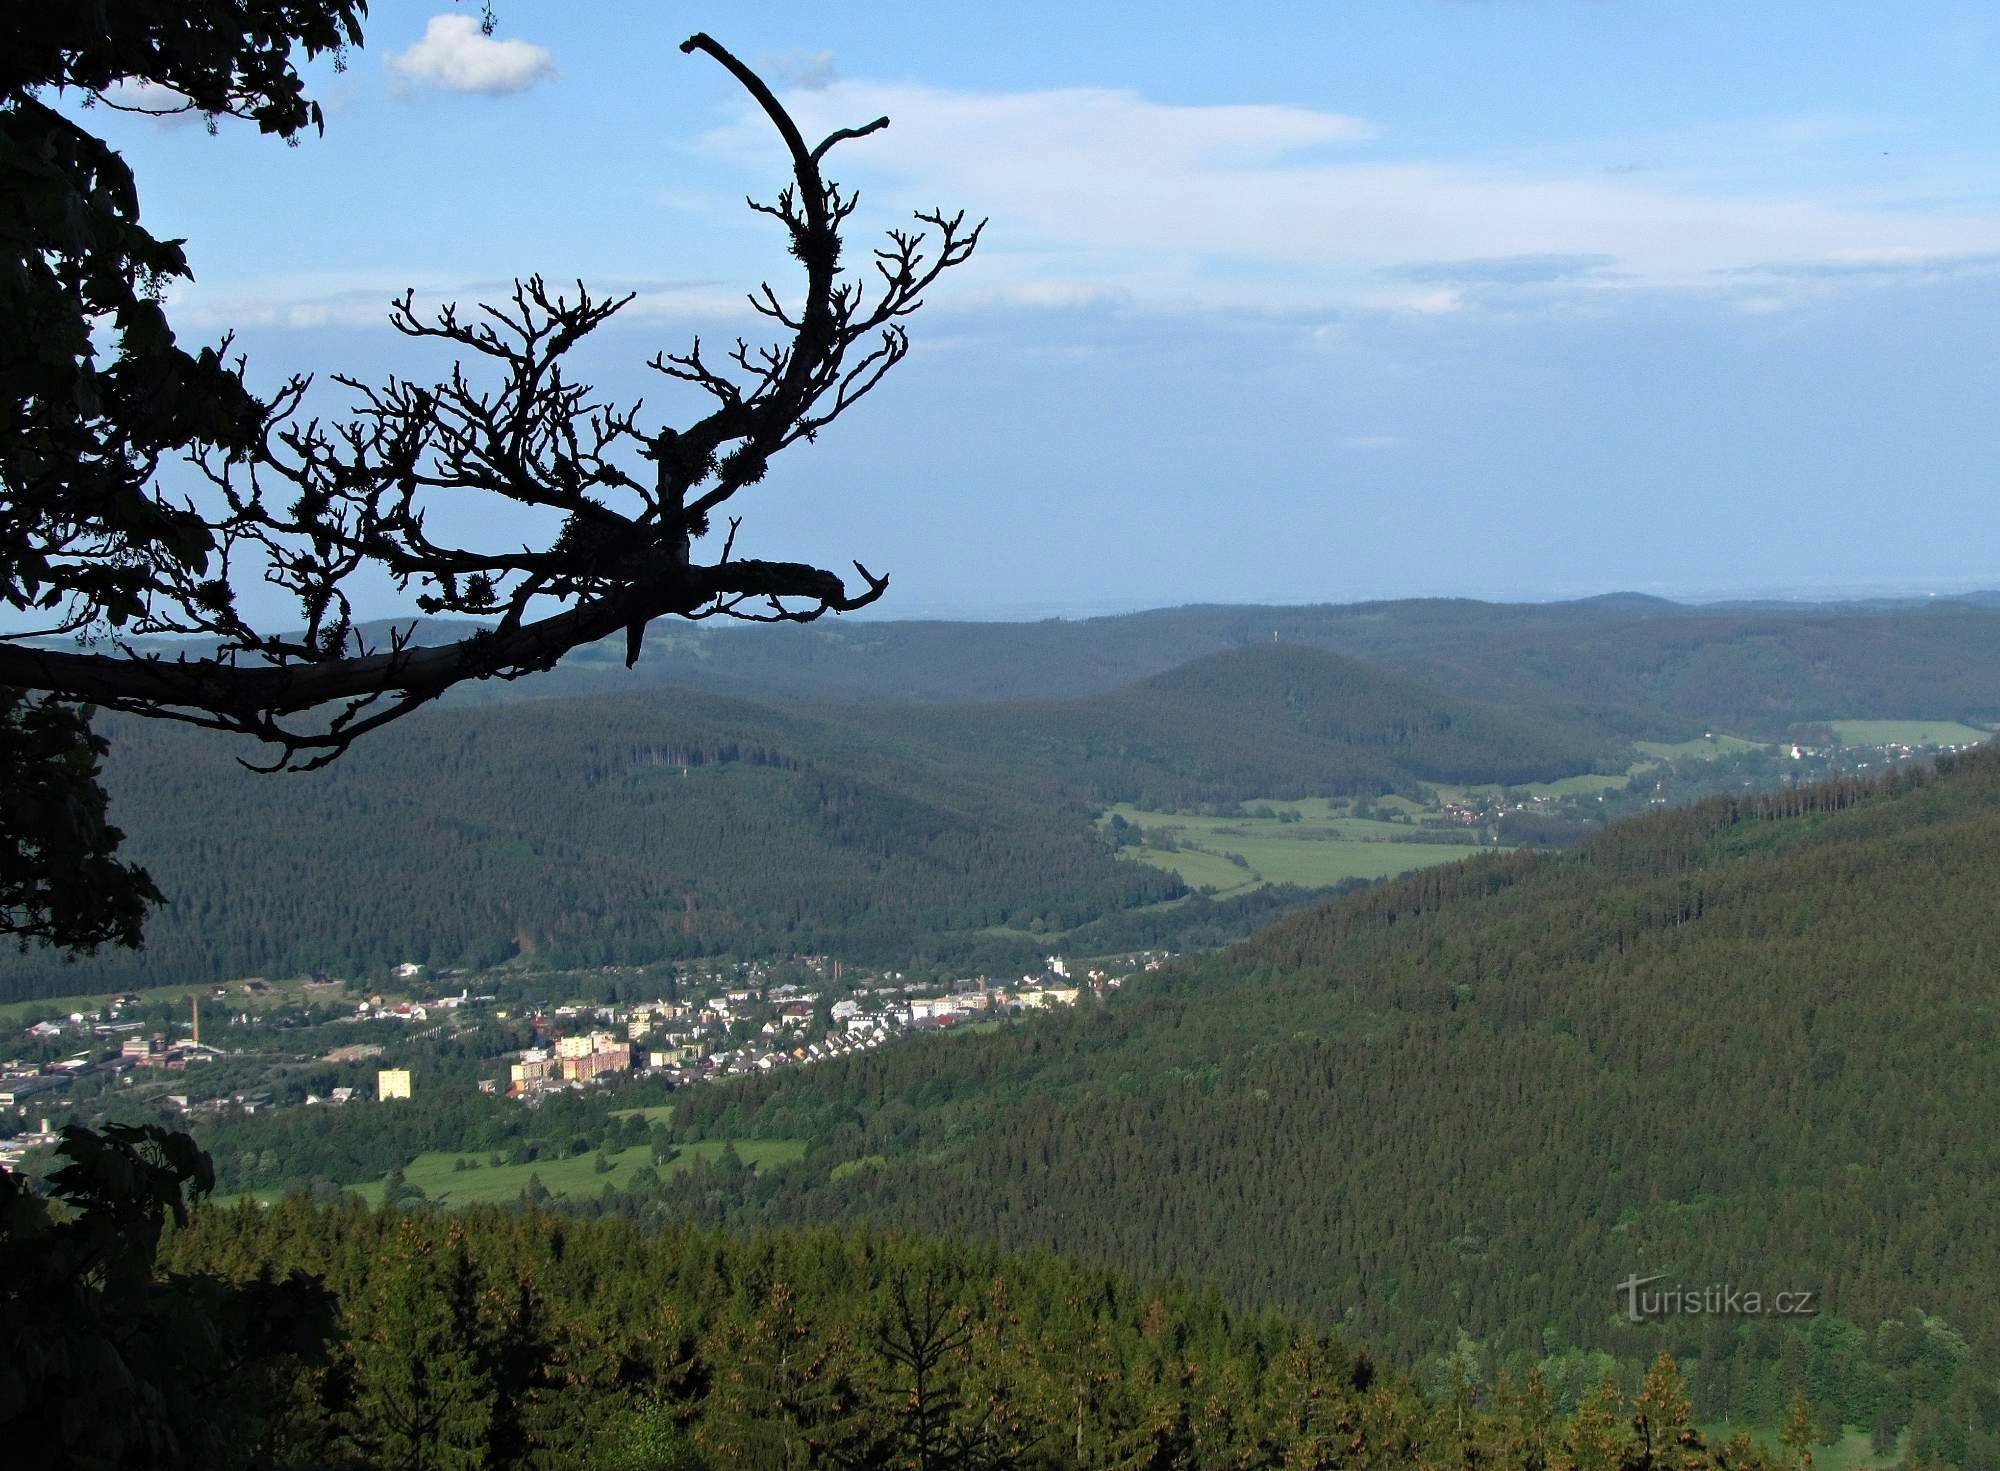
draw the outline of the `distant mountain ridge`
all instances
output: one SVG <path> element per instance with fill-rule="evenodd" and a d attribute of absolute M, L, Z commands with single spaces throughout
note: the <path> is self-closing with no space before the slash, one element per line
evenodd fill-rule
<path fill-rule="evenodd" d="M 487 703 L 668 686 L 696 688 L 766 703 L 958 704 L 1073 699 L 1111 693 L 1213 653 L 1277 641 L 1340 654 L 1454 698 L 1535 710 L 1539 717 L 1586 722 L 1607 738 L 1686 738 L 1716 724 L 1734 734 L 1775 741 L 1795 725 L 1849 718 L 1953 718 L 2000 725 L 2000 591 L 1952 597 L 1812 603 L 1735 602 L 1687 605 L 1643 594 L 1613 593 L 1564 602 L 1498 603 L 1442 598 L 1304 606 L 1196 605 L 1085 619 L 1006 623 L 827 618 L 803 627 L 655 622 L 636 668 L 625 668 L 623 638 L 576 652 L 554 671 L 531 680 L 461 686 L 452 703 Z M 460 637 L 476 625 L 423 619 L 418 642 Z M 377 621 L 362 631 L 379 645 L 391 624 Z M 158 640 L 164 653 L 184 646 Z"/>
<path fill-rule="evenodd" d="M 1629 741 L 1721 731 L 1777 739 L 1815 720 L 1925 716 L 2000 723 L 2000 611 L 1937 602 L 1904 609 L 1726 614 L 1621 595 L 1574 604 L 1496 605 L 1455 599 L 1313 608 L 1188 608 L 1064 625 L 821 623 L 804 629 L 657 628 L 636 671 L 608 650 L 527 682 L 477 686 L 370 740 L 322 777 L 250 778 L 208 737 L 129 721 L 111 721 L 113 816 L 175 900 L 143 958 L 108 954 L 72 968 L 42 958 L 0 960 L 0 996 L 427 958 L 439 964 L 489 964 L 518 952 L 602 963 L 746 950 L 842 948 L 855 959 L 1011 955 L 1051 935 L 1115 920 L 1180 892 L 1167 874 L 1136 877 L 1088 829 L 1091 812 L 1119 801 L 1157 810 L 1307 795 L 1375 795 L 1432 783 L 1528 782 L 1625 766 Z M 669 804 L 654 767 L 605 764 L 605 747 L 705 752 L 704 778 Z M 973 702 L 972 690 L 1029 688 L 1036 697 Z M 674 674 L 702 675 L 687 689 L 657 683 Z M 1116 687 L 1071 693 L 1138 670 Z"/>
<path fill-rule="evenodd" d="M 1744 736 L 1780 740 L 1794 724 L 1870 716 L 1957 718 L 2000 724 L 2000 593 L 1884 604 L 1690 606 L 1630 593 L 1559 603 L 1501 604 L 1454 598 L 1311 606 L 1197 606 L 1082 620 L 1011 624 L 824 620 L 803 628 L 654 626 L 638 668 L 624 671 L 621 651 L 607 646 L 580 652 L 545 680 L 509 687 L 509 698 L 597 687 L 616 679 L 683 684 L 755 699 L 814 702 L 962 703 L 1083 697 L 1122 688 L 1209 654 L 1276 641 L 1344 655 L 1455 698 L 1535 710 L 1540 717 L 1587 721 L 1608 737 L 1686 738 L 1714 725 Z"/>
<path fill-rule="evenodd" d="M 900 738 L 990 769 L 1010 771 L 1019 784 L 1063 790 L 1091 803 L 1131 802 L 1142 807 L 1178 809 L 1197 804 L 1312 795 L 1379 795 L 1437 781 L 1504 782 L 1547 780 L 1617 761 L 1622 744 L 1588 723 L 1542 718 L 1532 711 L 1489 706 L 1438 692 L 1355 659 L 1299 644 L 1259 643 L 1217 651 L 1108 694 L 1063 700 L 896 706 Z"/>

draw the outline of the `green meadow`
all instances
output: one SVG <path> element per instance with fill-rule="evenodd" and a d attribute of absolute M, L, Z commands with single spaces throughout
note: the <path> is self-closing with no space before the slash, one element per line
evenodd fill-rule
<path fill-rule="evenodd" d="M 558 1158 L 545 1158 L 522 1164 L 489 1164 L 486 1156 L 440 1151 L 421 1153 L 404 1171 L 405 1180 L 431 1200 L 450 1204 L 513 1203 L 535 1176 L 553 1196 L 583 1196 L 599 1194 L 607 1183 L 620 1186 L 640 1168 L 651 1164 L 650 1146 L 640 1145 L 610 1154 L 611 1171 L 598 1173 L 595 1153 Z M 776 1167 L 802 1158 L 806 1146 L 803 1140 L 736 1139 L 704 1141 L 682 1145 L 670 1163 L 654 1167 L 663 1176 L 690 1168 L 698 1158 L 712 1162 L 732 1143 L 742 1163 L 754 1168 Z M 381 1204 L 383 1179 L 350 1187 L 372 1206 Z M 464 1160 L 468 1168 L 455 1168 L 458 1160 Z"/>
<path fill-rule="evenodd" d="M 1979 744 L 1990 738 L 1992 732 L 1950 720 L 1845 720 L 1829 722 L 1843 745 L 1877 746 L 1881 745 L 1942 746 Z"/>
<path fill-rule="evenodd" d="M 1814 1447 L 1812 1471 L 1864 1471 L 1868 1468 L 1894 1466 L 1901 1460 L 1903 1443 L 1907 1442 L 1907 1433 L 1899 1438 L 1899 1450 L 1886 1456 L 1873 1452 L 1870 1435 L 1864 1430 L 1851 1426 L 1845 1428 L 1842 1438 L 1834 1444 Z M 1777 1428 L 1737 1424 L 1726 1421 L 1700 1427 L 1708 1445 L 1719 1446 L 1740 1431 L 1747 1434 L 1754 1444 L 1785 1461 L 1791 1457 L 1790 1451 L 1782 1445 Z"/>
<path fill-rule="evenodd" d="M 1759 743 L 1727 735 L 1708 734 L 1700 738 L 1676 743 L 1638 741 L 1633 743 L 1636 750 L 1656 760 L 1671 761 L 1698 759 L 1710 759 L 1756 749 Z"/>
<path fill-rule="evenodd" d="M 1111 811 L 1141 831 L 1178 844 L 1177 850 L 1135 845 L 1121 850 L 1123 856 L 1178 873 L 1191 887 L 1211 887 L 1222 896 L 1275 883 L 1319 887 L 1352 878 L 1384 878 L 1421 867 L 1454 861 L 1477 851 L 1477 844 L 1425 843 L 1408 841 L 1419 829 L 1408 823 L 1343 815 L 1347 804 L 1309 799 L 1247 803 L 1249 809 L 1268 808 L 1274 815 L 1214 817 L 1153 812 L 1122 804 Z M 1423 811 L 1402 799 L 1380 799 L 1373 804 L 1377 810 Z M 1278 817 L 1279 812 L 1297 813 L 1296 822 Z"/>
<path fill-rule="evenodd" d="M 200 997 L 205 1015 L 219 1018 L 224 1013 L 257 1012 L 312 999 L 328 1004 L 351 1004 L 351 999 L 339 984 L 312 988 L 303 978 L 263 981 L 264 990 L 252 991 L 245 980 L 210 983 L 181 983 L 126 992 L 114 988 L 73 996 L 39 998 L 0 1004 L 0 1025 L 13 1025 L 30 1016 L 91 1011 L 122 994 L 136 994 L 147 1004 L 172 1003 L 186 1013 L 190 997 Z M 219 1000 L 212 994 L 218 985 L 226 992 Z"/>

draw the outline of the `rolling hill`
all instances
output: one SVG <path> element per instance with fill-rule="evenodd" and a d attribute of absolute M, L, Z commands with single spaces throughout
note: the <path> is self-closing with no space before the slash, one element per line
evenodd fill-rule
<path fill-rule="evenodd" d="M 1586 725 L 1444 695 L 1358 661 L 1298 644 L 1265 643 L 1214 653 L 1106 695 L 1071 700 L 905 707 L 896 719 L 903 736 L 956 761 L 1009 771 L 1015 781 L 1074 793 L 1093 803 L 1129 802 L 1167 809 L 1264 797 L 1384 794 L 1435 781 L 1512 782 L 1547 780 L 1617 761 L 1623 747 Z"/>
<path fill-rule="evenodd" d="M 929 1042 L 748 1088 L 690 1095 L 678 1127 L 697 1137 L 711 1109 L 752 1133 L 821 1121 L 805 1165 L 722 1202 L 668 1193 L 661 1211 L 694 1210 L 739 1225 L 850 1219 L 1040 1247 L 1217 1282 L 1231 1297 L 1347 1324 L 1410 1361 L 1460 1348 L 1510 1366 L 1597 1352 L 1637 1365 L 1665 1346 L 1684 1361 L 1706 1414 L 1771 1423 L 1802 1373 L 1829 1414 L 1892 1433 L 1923 1406 L 1996 1445 L 2000 1418 L 1978 1392 L 2000 1362 L 2000 1311 L 1988 1289 L 2000 1239 L 2000 1015 L 1991 977 L 2000 948 L 2000 755 L 1979 754 L 1901 776 L 1709 802 L 1622 824 L 1559 856 L 1501 855 L 1427 872 L 1285 918 L 1238 947 L 1132 983 L 1106 1005 L 999 1035 Z M 1618 1286 L 1636 1276 L 1687 1291 L 1810 1292 L 1814 1315 L 1793 1320 L 1709 1308 L 1630 1322 Z"/>
<path fill-rule="evenodd" d="M 173 902 L 149 924 L 147 950 L 68 964 L 44 954 L 0 958 L 0 1000 L 254 974 L 353 973 L 411 960 L 441 967 L 487 967 L 518 957 L 558 967 L 653 963 L 697 956 L 834 952 L 859 963 L 1021 966 L 1056 938 L 1106 948 L 1232 937 L 1304 893 L 1159 909 L 1188 891 L 1174 875 L 1120 861 L 1090 821 L 1101 804 L 1119 800 L 1229 800 L 1288 792 L 1383 792 L 1441 773 L 1488 781 L 1576 769 L 1597 754 L 1589 733 L 1452 701 L 1322 651 L 1272 645 L 1218 654 L 1130 689 L 1087 700 L 971 706 L 762 706 L 701 692 L 657 690 L 533 701 L 457 702 L 385 730 L 324 772 L 264 777 L 243 771 L 226 742 L 184 729 L 111 719 L 107 786 L 131 856 L 147 865 Z"/>
<path fill-rule="evenodd" d="M 1609 737 L 1679 739 L 1713 727 L 1763 739 L 1781 739 L 1794 724 L 1871 716 L 2000 719 L 2000 612 L 1990 595 L 1896 603 L 1688 605 L 1633 594 L 1519 605 L 1444 598 L 1316 606 L 1213 606 L 1170 608 L 1113 617 L 1012 624 L 829 619 L 805 628 L 655 626 L 638 668 L 624 672 L 621 649 L 584 650 L 549 677 L 569 689 L 600 688 L 615 680 L 671 683 L 771 701 L 940 702 L 1071 699 L 1111 692 L 1213 653 L 1277 641 L 1353 657 L 1449 696 L 1588 722 Z"/>

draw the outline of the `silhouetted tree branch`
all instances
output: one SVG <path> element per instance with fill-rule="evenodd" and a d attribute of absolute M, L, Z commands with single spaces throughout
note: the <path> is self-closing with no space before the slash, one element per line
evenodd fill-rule
<path fill-rule="evenodd" d="M 553 290 L 539 275 L 517 283 L 507 302 L 420 315 L 410 294 L 393 304 L 390 324 L 406 337 L 449 344 L 461 359 L 443 382 L 333 380 L 356 396 L 352 419 L 333 424 L 302 413 L 311 379 L 294 376 L 267 401 L 252 397 L 224 348 L 196 359 L 213 414 L 142 443 L 110 412 L 75 432 L 117 463 L 119 514 L 92 514 L 102 496 L 78 489 L 63 456 L 7 470 L 8 543 L 0 549 L 0 589 L 9 605 L 47 615 L 39 634 L 72 633 L 110 649 L 69 653 L 19 635 L 0 637 L 0 685 L 255 736 L 280 748 L 271 766 L 313 767 L 466 679 L 517 677 L 551 667 L 567 651 L 623 631 L 632 663 L 647 623 L 663 616 L 805 621 L 875 602 L 889 581 L 855 562 L 858 586 L 819 565 L 733 559 L 733 534 L 714 563 L 692 556 L 716 509 L 762 479 L 773 456 L 830 424 L 874 389 L 909 350 L 905 321 L 940 275 L 970 257 L 983 226 L 931 211 L 873 252 L 871 280 L 842 270 L 843 232 L 857 201 L 820 172 L 831 148 L 886 127 L 887 118 L 837 131 L 810 148 L 783 107 L 753 71 L 706 35 L 695 35 L 681 49 L 714 58 L 751 94 L 787 147 L 793 179 L 773 202 L 750 204 L 782 225 L 806 280 L 796 303 L 764 284 L 749 300 L 776 340 L 705 355 L 702 342 L 651 359 L 654 370 L 706 393 L 713 407 L 689 424 L 651 427 L 567 375 L 569 355 L 632 299 Z M 349 589 L 363 570 L 386 571 L 428 613 L 494 619 L 496 626 L 444 647 L 416 647 L 407 628 L 370 647 L 358 632 Z M 433 511 L 485 497 L 558 517 L 559 530 L 539 547 L 440 535 Z M 238 609 L 245 576 L 259 576 L 297 601 L 303 627 L 287 634 L 264 631 Z M 152 483 L 162 452 L 184 443 L 212 493 L 201 504 L 168 496 Z M 205 640 L 201 657 L 159 658 L 131 642 L 144 634 L 189 634 Z M 193 99 L 205 111 L 257 111 L 240 83 Z M 343 28 L 329 36 L 359 41 L 353 6 L 300 5 Z M 181 273 L 184 262 L 134 257 L 120 269 Z M 69 84 L 62 73 L 30 77 L 28 86 Z M 275 131 L 318 119 L 293 109 Z M 151 77 L 135 54 L 123 73 Z M 17 83 L 15 104 L 39 108 Z M 111 81 L 99 64 L 87 86 Z"/>

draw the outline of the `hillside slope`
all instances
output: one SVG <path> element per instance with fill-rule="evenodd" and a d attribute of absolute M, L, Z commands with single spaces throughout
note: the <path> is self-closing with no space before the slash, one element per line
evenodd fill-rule
<path fill-rule="evenodd" d="M 1088 801 L 1177 809 L 1196 803 L 1308 795 L 1378 795 L 1436 781 L 1519 782 L 1553 779 L 1629 755 L 1587 725 L 1445 696 L 1358 660 L 1299 645 L 1264 643 L 1214 653 L 1109 694 L 1076 700 L 902 707 L 894 723 L 904 739 L 982 769 L 1008 771 L 1014 781 L 1065 792 Z"/>
<path fill-rule="evenodd" d="M 717 953 L 839 952 L 851 959 L 898 964 L 979 944 L 990 927 L 1061 930 L 1183 893 L 1174 876 L 1115 860 L 1079 806 L 1015 793 L 977 772 L 899 756 L 845 726 L 705 695 L 648 691 L 621 697 L 457 707 L 426 712 L 372 738 L 324 772 L 263 777 L 236 765 L 237 746 L 180 728 L 107 720 L 112 746 L 106 784 L 131 857 L 145 864 L 173 902 L 148 921 L 146 950 L 69 963 L 42 953 L 0 956 L 0 1000 L 216 977 L 367 969 L 409 960 L 440 966 L 488 966 L 520 953 L 556 965 L 630 964 Z"/>
<path fill-rule="evenodd" d="M 1177 944 L 1177 934 L 1240 936 L 1282 896 L 1141 917 L 1134 912 L 1186 893 L 1176 876 L 1117 860 L 1090 824 L 1097 805 L 1128 799 L 1159 804 L 1405 789 L 1418 779 L 1525 780 L 1584 768 L 1606 748 L 1587 731 L 1443 699 L 1337 655 L 1271 645 L 1218 654 L 1133 688 L 1088 700 L 965 706 L 762 706 L 705 693 L 659 689 L 536 701 L 455 702 L 382 732 L 322 773 L 265 777 L 241 770 L 228 743 L 178 728 L 110 720 L 112 816 L 130 835 L 128 847 L 174 902 L 149 922 L 147 950 L 68 965 L 50 955 L 0 956 L 0 999 L 256 974 L 347 973 L 412 960 L 436 966 L 488 966 L 519 955 L 562 966 L 647 963 L 711 954 L 823 953 L 899 967 L 930 959 L 1016 970 L 1041 954 L 1043 939 L 1087 927 L 1077 945 Z"/>
<path fill-rule="evenodd" d="M 2000 1308 L 1990 1288 L 2000 1249 L 2000 906 L 2000 754 L 1894 779 L 1707 803 L 1621 825 L 1558 857 L 1498 856 L 1425 873 L 1288 918 L 1233 950 L 1133 984 L 1107 1006 L 990 1037 L 926 1044 L 684 1105 L 684 1130 L 727 1105 L 735 1128 L 823 1126 L 807 1164 L 723 1212 L 739 1222 L 853 1217 L 1052 1248 L 1217 1282 L 1233 1295 L 1351 1324 L 1409 1358 L 1449 1349 L 1460 1330 L 1499 1356 L 1600 1348 L 1636 1364 L 1664 1345 L 1689 1360 L 1706 1413 L 1770 1420 L 1801 1363 L 1818 1363 L 1818 1398 L 1858 1425 L 1948 1395 L 1958 1365 L 2000 1363 Z M 1617 1283 L 1656 1274 L 1669 1286 L 1812 1292 L 1820 1316 L 1800 1323 L 1718 1314 L 1626 1322 Z M 1908 1365 L 1935 1333 L 1933 1378 L 1912 1389 Z M 833 1178 L 841 1159 L 874 1161 Z"/>
<path fill-rule="evenodd" d="M 1278 641 L 1361 659 L 1452 697 L 1539 709 L 1627 738 L 1682 738 L 1712 727 L 1764 739 L 1781 739 L 1793 724 L 1848 718 L 1955 717 L 1987 725 L 2000 718 L 2000 611 L 1989 596 L 1900 604 L 1695 606 L 1625 595 L 1552 603 L 1504 604 L 1462 599 L 1426 599 L 1316 606 L 1198 606 L 1097 618 L 1013 624 L 831 619 L 804 628 L 656 627 L 638 668 L 625 672 L 620 648 L 585 650 L 546 679 L 573 690 L 637 681 L 692 685 L 750 698 L 787 701 L 930 702 L 1073 699 L 1118 689 L 1212 653 Z"/>

